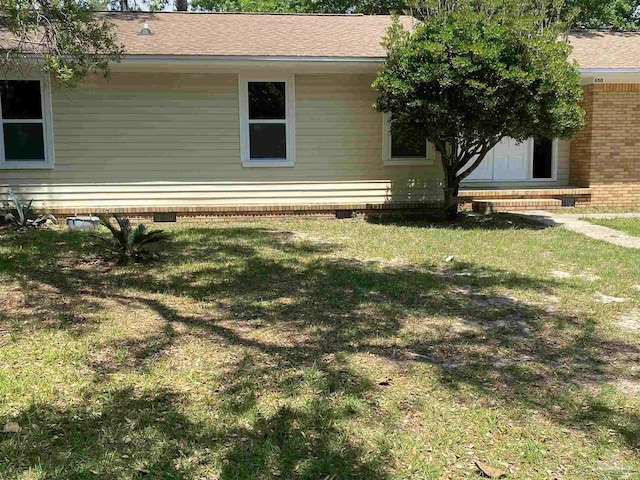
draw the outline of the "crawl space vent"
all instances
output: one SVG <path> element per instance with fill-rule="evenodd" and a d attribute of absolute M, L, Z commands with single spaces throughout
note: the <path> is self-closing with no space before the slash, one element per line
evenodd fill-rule
<path fill-rule="evenodd" d="M 154 213 L 153 216 L 153 222 L 156 223 L 171 222 L 175 222 L 177 221 L 177 217 L 176 213 Z"/>

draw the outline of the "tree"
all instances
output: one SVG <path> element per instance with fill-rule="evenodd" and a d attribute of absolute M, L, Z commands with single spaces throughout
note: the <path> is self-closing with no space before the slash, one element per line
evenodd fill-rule
<path fill-rule="evenodd" d="M 66 0 L 0 0 L 0 68 L 7 71 L 41 68 L 52 76 L 61 85 L 72 87 L 89 72 L 100 71 L 106 76 L 109 72 L 109 62 L 119 61 L 124 49 L 117 41 L 115 33 L 107 18 L 93 15 L 84 1 Z"/>
<path fill-rule="evenodd" d="M 404 31 L 397 21 L 390 30 L 386 43 L 388 56 L 373 85 L 378 91 L 377 110 L 390 113 L 391 132 L 406 143 L 429 141 L 440 154 L 443 171 L 443 182 L 446 217 L 453 220 L 457 215 L 456 199 L 461 181 L 477 168 L 489 151 L 505 136 L 521 141 L 531 138 L 565 138 L 573 136 L 583 125 L 583 111 L 579 105 L 582 94 L 579 71 L 568 62 L 569 44 L 557 39 L 564 26 L 551 19 L 552 4 L 524 7 L 522 2 L 490 1 L 439 0 L 427 13 L 413 31 Z"/>
<path fill-rule="evenodd" d="M 394 12 L 401 13 L 406 4 L 404 0 L 193 0 L 192 5 L 195 9 L 223 12 L 267 12 L 290 13 L 352 13 L 375 14 L 388 14 Z"/>
<path fill-rule="evenodd" d="M 606 28 L 618 30 L 636 30 L 640 25 L 640 3 L 636 0 L 567 0 L 565 11 L 574 28 Z"/>
<path fill-rule="evenodd" d="M 117 11 L 121 12 L 132 11 L 136 12 L 143 11 L 150 11 L 152 12 L 161 10 L 171 3 L 171 0 L 85 0 L 89 6 L 89 9 L 95 11 Z M 175 0 L 174 4 L 177 10 L 181 10 L 180 6 L 186 5 L 188 10 L 188 0 Z"/>

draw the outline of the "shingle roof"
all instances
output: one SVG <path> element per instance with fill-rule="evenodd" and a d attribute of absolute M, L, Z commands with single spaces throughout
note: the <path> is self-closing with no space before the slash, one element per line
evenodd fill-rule
<path fill-rule="evenodd" d="M 569 37 L 570 43 L 573 47 L 571 58 L 576 60 L 581 68 L 615 69 L 620 68 L 640 68 L 640 32 L 617 32 L 595 31 L 573 31 Z"/>
<path fill-rule="evenodd" d="M 218 56 L 272 56 L 317 57 L 360 57 L 369 58 L 384 57 L 386 53 L 381 41 L 392 21 L 390 16 L 274 14 L 232 13 L 190 13 L 169 12 L 165 13 L 127 13 L 109 14 L 117 28 L 120 41 L 124 44 L 127 55 L 195 55 Z M 139 35 L 143 22 L 147 22 L 152 35 Z M 400 21 L 407 27 L 412 26 L 413 18 L 404 15 Z"/>
<path fill-rule="evenodd" d="M 164 12 L 158 13 L 108 13 L 117 27 L 120 41 L 125 45 L 126 53 L 132 55 L 270 56 L 303 57 L 342 57 L 381 58 L 387 54 L 380 43 L 391 23 L 391 17 L 386 15 L 368 15 L 271 14 L 249 13 L 202 13 Z M 577 31 L 569 34 L 569 41 L 574 48 L 571 58 L 576 60 L 581 68 L 640 68 L 640 32 L 627 33 L 595 31 Z M 400 22 L 409 29 L 416 21 L 408 16 L 400 16 Z M 143 22 L 148 23 L 153 35 L 139 35 Z"/>
<path fill-rule="evenodd" d="M 305 57 L 381 59 L 387 55 L 381 42 L 392 22 L 389 15 L 289 14 L 255 13 L 133 12 L 118 13 L 104 12 L 115 24 L 120 42 L 124 45 L 126 55 L 184 56 L 275 57 Z M 569 59 L 576 60 L 581 69 L 640 69 L 640 32 L 617 32 L 587 30 L 570 32 L 569 41 L 574 49 Z M 415 25 L 416 20 L 409 16 L 400 16 L 400 22 L 408 29 Z M 148 24 L 153 35 L 139 35 L 144 22 Z M 0 28 L 0 39 L 7 43 L 8 34 Z"/>

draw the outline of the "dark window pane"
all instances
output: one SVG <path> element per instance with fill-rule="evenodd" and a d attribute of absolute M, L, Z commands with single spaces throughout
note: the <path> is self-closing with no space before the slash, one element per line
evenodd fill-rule
<path fill-rule="evenodd" d="M 2 117 L 5 119 L 42 119 L 40 88 L 40 81 L 20 81 L 6 80 L 0 82 L 0 99 L 2 106 Z"/>
<path fill-rule="evenodd" d="M 286 124 L 249 124 L 250 144 L 250 159 L 285 159 L 287 155 L 286 146 Z"/>
<path fill-rule="evenodd" d="M 5 123 L 3 127 L 5 158 L 6 161 L 45 160 L 44 149 L 43 124 L 35 123 Z"/>
<path fill-rule="evenodd" d="M 394 158 L 426 158 L 427 154 L 427 150 L 426 141 L 421 142 L 420 144 L 414 145 L 404 145 L 400 140 L 396 140 L 392 135 L 391 142 L 391 157 Z"/>
<path fill-rule="evenodd" d="M 286 119 L 285 108 L 285 82 L 248 82 L 249 109 L 249 119 Z"/>
<path fill-rule="evenodd" d="M 552 140 L 544 139 L 536 139 L 534 142 L 533 169 L 533 178 L 552 178 Z"/>

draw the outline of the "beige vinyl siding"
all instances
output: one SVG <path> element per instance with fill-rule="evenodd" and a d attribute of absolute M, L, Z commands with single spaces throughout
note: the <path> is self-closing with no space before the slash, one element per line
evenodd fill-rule
<path fill-rule="evenodd" d="M 296 75 L 296 162 L 294 167 L 268 168 L 247 168 L 241 166 L 239 141 L 238 75 L 234 74 L 114 73 L 109 81 L 97 77 L 89 79 L 79 89 L 52 91 L 52 102 L 55 145 L 55 167 L 51 170 L 0 170 L 2 190 L 10 186 L 43 207 L 105 207 L 202 206 L 292 204 L 378 203 L 407 200 L 437 200 L 440 196 L 439 167 L 384 167 L 382 160 L 382 115 L 371 109 L 376 93 L 371 89 L 372 75 L 358 74 Z"/>

